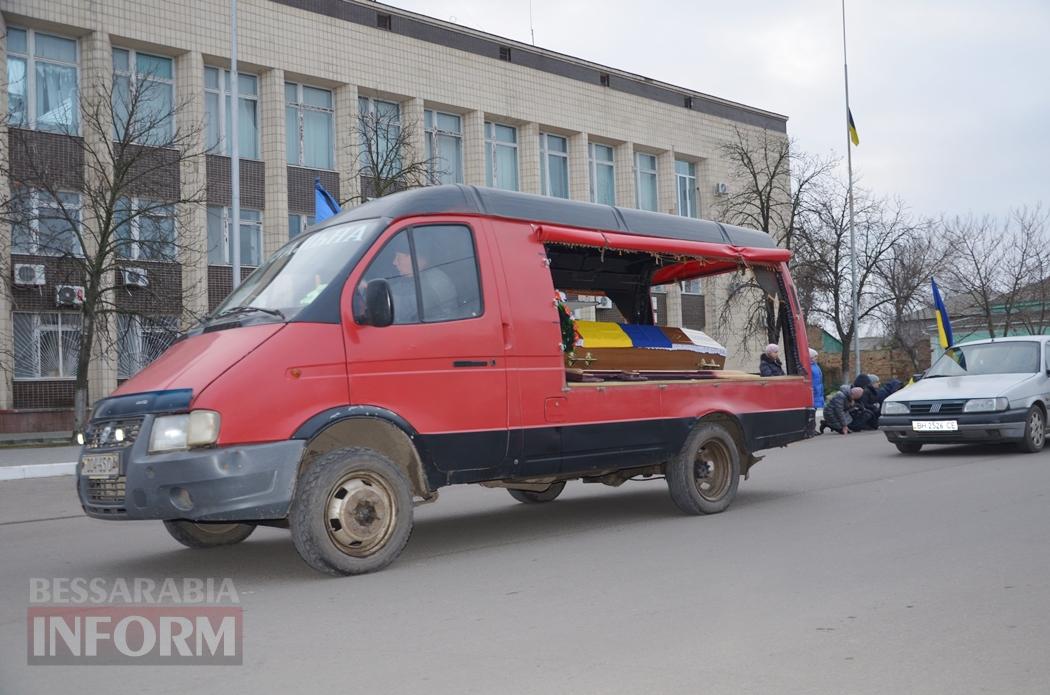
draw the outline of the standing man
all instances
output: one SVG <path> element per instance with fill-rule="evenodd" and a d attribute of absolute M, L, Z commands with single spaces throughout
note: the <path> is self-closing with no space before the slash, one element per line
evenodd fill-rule
<path fill-rule="evenodd" d="M 814 434 L 820 434 L 819 423 L 823 416 L 824 401 L 825 397 L 822 371 L 817 361 L 818 353 L 816 350 L 811 348 L 809 352 L 811 368 L 811 381 L 813 396 L 813 404 L 815 411 L 815 420 L 814 424 L 818 429 Z"/>

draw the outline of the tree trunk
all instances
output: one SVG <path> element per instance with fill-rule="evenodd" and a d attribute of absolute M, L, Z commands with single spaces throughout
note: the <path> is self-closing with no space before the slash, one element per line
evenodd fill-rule
<path fill-rule="evenodd" d="M 74 433 L 83 432 L 86 426 L 88 417 L 89 396 L 88 387 L 88 370 L 90 363 L 95 334 L 95 317 L 93 311 L 83 311 L 81 342 L 77 362 L 77 370 L 74 385 Z"/>

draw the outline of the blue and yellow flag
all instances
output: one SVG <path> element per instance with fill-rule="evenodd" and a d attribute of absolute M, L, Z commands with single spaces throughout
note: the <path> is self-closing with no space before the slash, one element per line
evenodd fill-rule
<path fill-rule="evenodd" d="M 850 139 L 854 146 L 859 146 L 859 135 L 850 109 L 847 107 L 848 125 L 848 130 Z"/>
<path fill-rule="evenodd" d="M 937 284 L 932 277 L 931 282 L 933 296 L 935 307 L 935 318 L 937 326 L 939 342 L 941 348 L 946 349 L 954 343 L 951 326 L 947 310 L 943 302 Z"/>

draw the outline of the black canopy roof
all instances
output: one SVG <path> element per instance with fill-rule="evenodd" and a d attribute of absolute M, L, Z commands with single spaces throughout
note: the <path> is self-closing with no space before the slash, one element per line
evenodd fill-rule
<path fill-rule="evenodd" d="M 454 213 L 479 214 L 539 223 L 547 223 L 579 228 L 622 232 L 646 236 L 728 244 L 745 247 L 773 248 L 777 246 L 770 236 L 760 231 L 710 221 L 652 212 L 495 189 L 457 184 L 416 188 L 379 198 L 340 213 L 315 226 L 314 230 L 349 221 L 378 218 L 394 219 L 418 215 Z"/>

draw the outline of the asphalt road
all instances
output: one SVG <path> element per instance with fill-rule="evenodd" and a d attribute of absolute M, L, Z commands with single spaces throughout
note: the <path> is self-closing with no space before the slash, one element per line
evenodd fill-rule
<path fill-rule="evenodd" d="M 829 435 L 767 454 L 726 514 L 696 518 L 677 514 L 662 482 L 630 483 L 618 489 L 571 484 L 559 500 L 545 506 L 516 504 L 504 491 L 470 487 L 446 488 L 438 503 L 417 509 L 417 528 L 403 556 L 383 573 L 336 580 L 316 574 L 299 560 L 285 531 L 262 529 L 240 546 L 212 551 L 182 550 L 156 522 L 116 523 L 82 518 L 68 477 L 0 483 L 0 694 L 84 692 L 99 693 L 603 693 L 1047 693 L 1050 689 L 1050 451 L 1028 456 L 992 448 L 954 447 L 906 458 L 875 433 L 845 438 Z M 244 608 L 244 666 L 84 667 L 26 666 L 26 612 L 30 577 L 231 577 Z"/>

